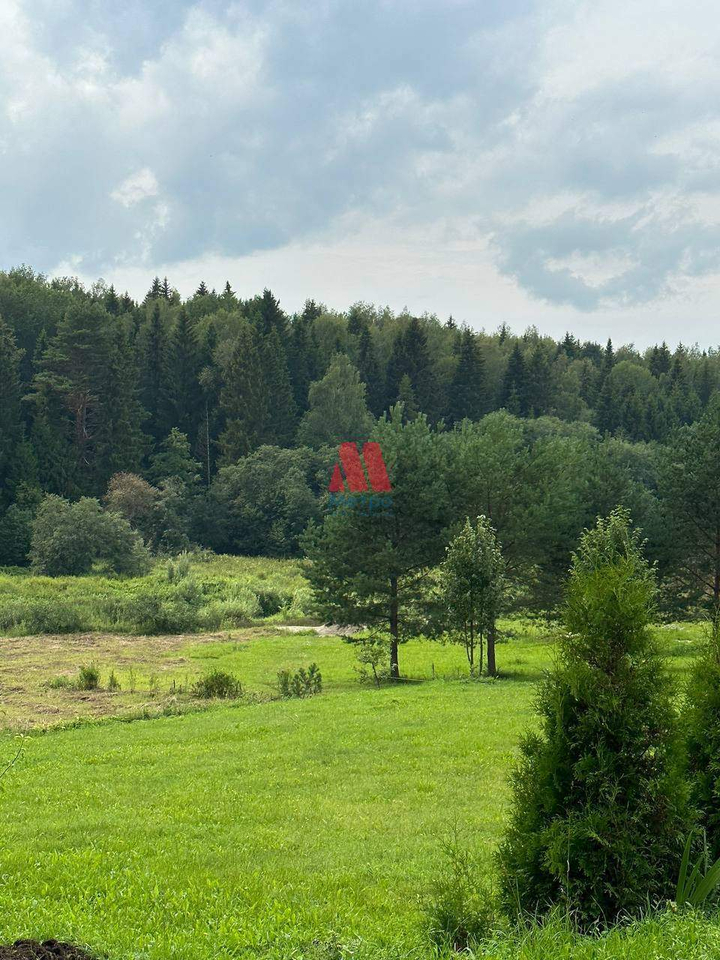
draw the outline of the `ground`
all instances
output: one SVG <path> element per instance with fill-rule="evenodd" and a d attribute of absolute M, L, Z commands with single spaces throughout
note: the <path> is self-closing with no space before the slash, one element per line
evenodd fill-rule
<path fill-rule="evenodd" d="M 501 680 L 470 682 L 460 649 L 415 640 L 400 650 L 407 683 L 379 689 L 358 683 L 351 645 L 335 638 L 260 627 L 219 634 L 146 638 L 107 635 L 4 639 L 0 690 L 8 728 L 0 742 L 0 757 L 9 758 L 17 747 L 19 730 L 28 728 L 23 755 L 4 780 L 0 804 L 0 942 L 26 937 L 75 941 L 116 960 L 229 957 L 431 957 L 424 926 L 423 902 L 441 865 L 445 840 L 456 832 L 488 869 L 506 809 L 508 773 L 520 734 L 534 723 L 532 704 L 537 681 L 552 659 L 553 635 L 525 621 L 503 624 L 509 639 L 497 649 Z M 666 929 L 661 925 L 634 935 L 633 946 L 608 953 L 607 942 L 573 944 L 554 939 L 553 956 L 707 958 L 720 952 L 720 928 L 710 925 Z M 177 690 L 215 666 L 238 676 L 251 696 L 245 701 L 198 710 Z M 274 700 L 276 670 L 316 661 L 324 676 L 324 692 L 311 700 Z M 681 680 L 700 644 L 697 628 L 673 625 L 657 632 L 671 669 Z M 103 685 L 113 669 L 123 688 L 116 694 L 48 689 L 47 682 L 90 662 L 98 665 Z M 143 704 L 156 713 L 174 696 L 188 712 L 146 720 L 67 723 L 75 717 L 136 716 Z M 550 957 L 548 942 L 523 947 L 523 957 Z M 498 944 L 488 956 L 516 956 Z M 41 728 L 59 721 L 65 726 L 40 733 Z"/>

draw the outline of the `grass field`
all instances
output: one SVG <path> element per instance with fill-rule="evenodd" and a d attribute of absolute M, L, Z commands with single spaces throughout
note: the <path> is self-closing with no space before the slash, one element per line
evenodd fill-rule
<path fill-rule="evenodd" d="M 8 727 L 40 726 L 84 716 L 138 713 L 137 696 L 157 709 L 174 685 L 216 667 L 237 674 L 252 697 L 234 704 L 129 723 L 107 720 L 34 733 L 26 739 L 24 755 L 5 779 L 0 801 L 0 941 L 25 936 L 66 938 L 84 943 L 110 958 L 154 960 L 235 957 L 400 958 L 433 956 L 424 927 L 423 903 L 443 862 L 443 842 L 456 830 L 488 872 L 507 801 L 506 777 L 520 733 L 532 725 L 535 683 L 552 659 L 552 636 L 525 620 L 502 625 L 512 635 L 497 651 L 502 680 L 468 683 L 460 650 L 416 641 L 400 650 L 403 674 L 421 681 L 377 689 L 357 683 L 352 648 L 336 638 L 258 628 L 217 635 L 153 638 L 103 634 L 90 637 L 30 637 L 5 640 L 0 689 Z M 720 955 L 720 925 L 697 918 L 666 915 L 598 939 L 577 939 L 560 925 L 534 932 L 521 944 L 508 937 L 487 944 L 486 957 L 707 958 Z M 112 705 L 89 709 L 81 691 L 48 691 L 47 681 L 93 659 L 103 675 L 114 668 L 123 688 L 118 694 L 97 693 Z M 276 670 L 310 664 L 317 661 L 325 680 L 323 694 L 308 700 L 276 700 Z M 681 680 L 699 646 L 699 629 L 675 625 L 658 630 L 669 667 Z M 43 700 L 56 692 L 63 697 L 60 714 L 43 714 Z M 17 741 L 11 728 L 0 741 L 0 755 L 10 757 Z M 128 690 L 131 670 L 136 676 L 136 692 Z"/>

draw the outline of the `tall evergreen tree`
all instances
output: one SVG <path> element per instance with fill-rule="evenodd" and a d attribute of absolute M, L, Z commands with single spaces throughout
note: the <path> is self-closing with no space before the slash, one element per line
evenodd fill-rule
<path fill-rule="evenodd" d="M 268 335 L 275 328 L 280 338 L 281 342 L 284 342 L 286 331 L 287 321 L 284 313 L 281 309 L 279 303 L 270 290 L 266 288 L 263 292 L 258 304 L 258 323 L 260 331 L 264 336 Z"/>
<path fill-rule="evenodd" d="M 233 348 L 223 370 L 223 384 L 220 397 L 226 420 L 225 427 L 219 439 L 224 463 L 230 463 L 250 453 L 262 443 L 265 436 L 270 412 L 270 405 L 257 332 L 247 324 L 243 324 L 238 331 Z"/>
<path fill-rule="evenodd" d="M 519 341 L 516 340 L 509 358 L 503 379 L 499 404 L 513 414 L 519 416 L 527 416 L 529 410 L 527 374 L 525 362 L 520 346 Z"/>
<path fill-rule="evenodd" d="M 262 340 L 262 360 L 271 414 L 269 418 L 265 438 L 266 442 L 281 446 L 291 446 L 297 427 L 297 410 L 285 352 L 277 327 L 272 327 L 269 333 Z"/>
<path fill-rule="evenodd" d="M 375 417 L 380 416 L 383 411 L 384 401 L 384 384 L 380 369 L 375 353 L 370 328 L 366 325 L 361 329 L 358 346 L 358 370 L 361 380 L 366 384 L 368 407 Z"/>
<path fill-rule="evenodd" d="M 199 366 L 199 353 L 195 335 L 195 328 L 184 307 L 181 307 L 162 354 L 162 360 L 161 405 L 163 410 L 164 426 L 174 426 L 187 436 L 195 436 L 198 428 L 200 403 Z"/>
<path fill-rule="evenodd" d="M 389 408 L 399 399 L 400 384 L 404 375 L 409 377 L 419 409 L 432 421 L 438 420 L 442 413 L 439 387 L 427 345 L 427 337 L 420 321 L 412 317 L 405 331 L 396 337 L 387 371 L 386 403 Z"/>
<path fill-rule="evenodd" d="M 14 455 L 18 444 L 22 438 L 22 427 L 20 405 L 20 366 L 22 351 L 17 347 L 14 335 L 8 324 L 0 317 L 0 508 L 7 506 L 11 492 L 10 487 L 10 480 L 13 470 Z"/>
<path fill-rule="evenodd" d="M 464 329 L 460 336 L 458 360 L 449 391 L 449 423 L 454 423 L 466 418 L 474 421 L 480 419 L 487 410 L 487 394 L 484 359 L 479 349 L 475 335 L 470 329 Z"/>
<path fill-rule="evenodd" d="M 159 303 L 155 300 L 146 324 L 139 337 L 141 353 L 141 401 L 148 414 L 148 432 L 156 442 L 166 433 L 163 405 L 163 385 L 165 332 Z"/>

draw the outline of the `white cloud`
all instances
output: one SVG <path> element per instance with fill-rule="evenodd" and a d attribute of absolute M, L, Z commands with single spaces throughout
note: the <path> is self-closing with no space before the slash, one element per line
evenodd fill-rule
<path fill-rule="evenodd" d="M 111 197 L 127 209 L 147 198 L 156 196 L 159 190 L 157 179 L 151 169 L 145 167 L 123 180 L 111 193 Z"/>

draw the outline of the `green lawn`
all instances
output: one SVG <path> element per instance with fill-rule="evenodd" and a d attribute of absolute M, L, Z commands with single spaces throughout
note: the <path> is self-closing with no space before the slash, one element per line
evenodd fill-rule
<path fill-rule="evenodd" d="M 533 723 L 532 704 L 536 681 L 553 656 L 548 636 L 519 621 L 497 658 L 506 678 L 494 682 L 440 679 L 377 689 L 357 684 L 351 647 L 337 639 L 304 635 L 254 635 L 200 643 L 188 638 L 183 650 L 184 668 L 200 673 L 215 666 L 232 671 L 264 699 L 182 715 L 122 724 L 112 720 L 29 736 L 24 757 L 5 779 L 0 802 L 0 941 L 26 936 L 64 938 L 82 942 L 116 960 L 181 958 L 264 957 L 431 957 L 423 929 L 422 901 L 441 862 L 443 842 L 455 828 L 488 867 L 507 801 L 506 777 L 519 735 Z M 720 953 L 720 927 L 696 920 L 664 918 L 599 941 L 574 941 L 570 934 L 553 928 L 535 935 L 520 948 L 505 940 L 487 951 L 493 957 L 712 957 Z M 401 666 L 409 677 L 459 677 L 464 665 L 459 649 L 412 642 L 401 650 Z M 278 667 L 306 664 L 315 660 L 325 676 L 325 693 L 307 701 L 268 700 Z M 698 647 L 698 629 L 675 626 L 658 631 L 671 668 L 681 677 Z M 0 752 L 8 757 L 14 745 L 7 733 Z"/>

